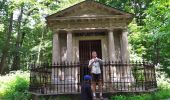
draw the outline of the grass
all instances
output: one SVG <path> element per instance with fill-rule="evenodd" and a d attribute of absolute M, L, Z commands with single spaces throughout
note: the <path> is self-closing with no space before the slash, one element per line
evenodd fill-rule
<path fill-rule="evenodd" d="M 112 95 L 111 100 L 160 100 L 170 98 L 170 89 L 161 89 L 157 91 L 152 93 L 143 94 L 137 95 L 133 94 L 126 96 L 128 95 L 123 95 L 113 96 Z"/>

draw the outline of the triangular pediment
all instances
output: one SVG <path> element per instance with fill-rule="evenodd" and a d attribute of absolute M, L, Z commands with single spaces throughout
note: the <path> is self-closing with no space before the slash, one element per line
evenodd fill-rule
<path fill-rule="evenodd" d="M 75 12 L 66 14 L 61 17 L 71 17 L 75 16 L 86 17 L 95 16 L 110 15 L 122 15 L 122 14 L 114 12 L 109 12 L 102 9 L 98 9 L 95 7 L 86 7 L 88 6 L 85 7 L 81 9 L 76 10 Z"/>
<path fill-rule="evenodd" d="M 66 17 L 88 17 L 101 16 L 105 16 L 109 15 L 107 16 L 122 15 L 126 15 L 133 16 L 129 13 L 127 13 L 117 9 L 110 7 L 107 6 L 97 2 L 93 1 L 89 1 L 87 0 L 72 6 L 68 8 L 58 12 L 49 16 L 47 16 L 47 19 L 53 18 Z"/>

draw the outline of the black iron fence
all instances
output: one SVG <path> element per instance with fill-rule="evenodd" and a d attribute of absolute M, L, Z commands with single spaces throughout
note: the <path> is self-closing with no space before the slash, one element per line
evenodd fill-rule
<path fill-rule="evenodd" d="M 62 62 L 64 63 L 50 64 L 46 63 L 42 64 L 33 64 L 31 65 L 30 74 L 30 91 L 33 92 L 43 94 L 65 94 L 76 93 L 80 93 L 81 89 L 81 83 L 83 82 L 83 78 L 82 77 L 87 74 L 90 74 L 90 69 L 88 68 L 88 64 L 84 63 L 83 64 L 76 62 L 67 63 L 69 62 Z M 101 65 L 102 72 L 103 92 L 109 93 L 116 92 L 137 92 L 154 91 L 157 87 L 156 79 L 155 74 L 155 68 L 154 64 L 147 62 L 144 61 L 140 62 L 130 62 L 126 63 L 118 62 L 113 62 L 107 61 L 109 62 L 104 62 L 102 66 Z"/>

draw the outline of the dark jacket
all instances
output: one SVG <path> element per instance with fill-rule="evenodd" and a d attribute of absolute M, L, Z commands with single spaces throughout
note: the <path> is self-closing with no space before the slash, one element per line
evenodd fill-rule
<path fill-rule="evenodd" d="M 91 87 L 92 86 L 88 83 L 83 83 L 81 87 L 81 100 L 93 100 L 92 92 Z"/>

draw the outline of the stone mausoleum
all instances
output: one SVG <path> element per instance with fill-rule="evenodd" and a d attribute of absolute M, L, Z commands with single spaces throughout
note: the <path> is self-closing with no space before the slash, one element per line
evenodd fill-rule
<path fill-rule="evenodd" d="M 52 30 L 53 34 L 53 41 L 52 62 L 54 63 L 66 61 L 83 62 L 88 62 L 88 61 L 91 57 L 91 52 L 93 51 L 97 51 L 98 55 L 98 57 L 106 61 L 114 61 L 118 60 L 121 61 L 125 61 L 129 59 L 128 44 L 128 34 L 127 27 L 128 25 L 131 21 L 133 17 L 132 14 L 107 6 L 91 0 L 87 0 L 72 6 L 68 8 L 46 17 L 48 27 Z"/>

